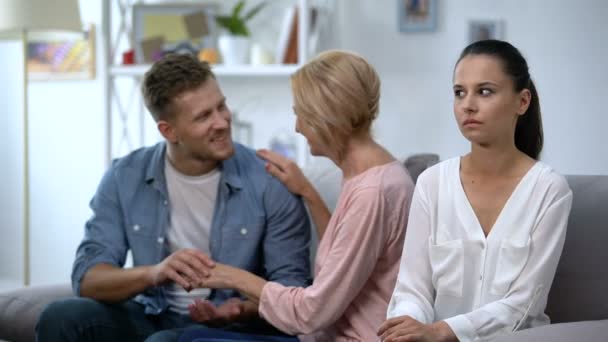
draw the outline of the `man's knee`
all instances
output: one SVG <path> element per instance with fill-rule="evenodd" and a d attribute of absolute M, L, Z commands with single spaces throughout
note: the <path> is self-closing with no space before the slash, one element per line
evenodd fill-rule
<path fill-rule="evenodd" d="M 151 335 L 146 338 L 145 342 L 177 342 L 182 333 L 183 333 L 184 329 L 172 329 L 168 330 L 162 330 L 155 333 Z"/>
<path fill-rule="evenodd" d="M 107 310 L 104 304 L 89 298 L 70 298 L 50 303 L 42 312 L 36 326 L 36 331 L 37 339 L 41 341 L 49 341 L 57 339 L 66 340 L 70 340 L 77 335 L 80 328 L 84 325 L 90 324 L 90 321 L 102 317 Z"/>

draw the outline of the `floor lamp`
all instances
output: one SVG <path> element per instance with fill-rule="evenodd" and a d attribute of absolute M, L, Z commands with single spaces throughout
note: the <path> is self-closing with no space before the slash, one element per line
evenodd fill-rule
<path fill-rule="evenodd" d="M 29 246 L 30 242 L 29 173 L 29 129 L 28 106 L 28 81 L 27 58 L 27 40 L 29 31 L 82 31 L 78 0 L 0 0 L 0 32 L 20 32 L 23 49 L 23 127 L 23 196 L 24 200 L 23 207 L 24 265 L 24 285 L 30 285 L 30 255 Z"/>

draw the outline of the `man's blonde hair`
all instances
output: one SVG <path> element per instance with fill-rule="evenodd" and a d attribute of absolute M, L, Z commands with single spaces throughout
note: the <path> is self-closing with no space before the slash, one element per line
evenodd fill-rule
<path fill-rule="evenodd" d="M 293 95 L 295 112 L 328 147 L 341 159 L 345 150 L 347 138 L 363 133 L 370 133 L 372 121 L 377 117 L 379 109 L 380 85 L 380 80 L 375 70 L 364 58 L 351 52 L 332 50 L 320 54 L 302 67 L 291 76 L 291 84 Z"/>

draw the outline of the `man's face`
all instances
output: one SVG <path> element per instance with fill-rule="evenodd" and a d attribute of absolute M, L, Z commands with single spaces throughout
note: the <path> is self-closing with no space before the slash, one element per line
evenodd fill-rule
<path fill-rule="evenodd" d="M 234 149 L 231 137 L 231 114 L 226 104 L 226 100 L 216 80 L 211 78 L 196 89 L 184 92 L 173 101 L 173 118 L 168 121 L 173 133 L 168 140 L 173 143 L 182 158 L 203 162 L 216 161 L 222 161 L 232 156 Z"/>

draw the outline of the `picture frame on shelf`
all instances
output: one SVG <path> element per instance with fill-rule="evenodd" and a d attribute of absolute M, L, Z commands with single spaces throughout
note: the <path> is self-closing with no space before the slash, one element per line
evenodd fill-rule
<path fill-rule="evenodd" d="M 400 32 L 405 33 L 428 32 L 436 31 L 437 21 L 437 0 L 397 0 L 398 26 Z"/>
<path fill-rule="evenodd" d="M 489 20 L 469 20 L 467 27 L 468 27 L 467 38 L 467 43 L 470 44 L 480 40 L 495 39 L 501 40 L 504 39 L 504 21 L 500 20 Z"/>
<path fill-rule="evenodd" d="M 87 80 L 96 78 L 95 39 L 95 24 L 89 24 L 83 29 L 82 33 L 62 33 L 54 32 L 50 33 L 42 32 L 33 33 L 27 43 L 27 61 L 28 79 L 32 81 L 80 80 Z"/>
<path fill-rule="evenodd" d="M 184 53 L 182 52 L 196 53 L 205 48 L 216 48 L 217 42 L 217 26 L 214 18 L 218 9 L 215 3 L 136 3 L 132 9 L 132 40 L 134 45 L 135 59 L 136 64 L 152 63 L 166 53 L 171 52 Z"/>

